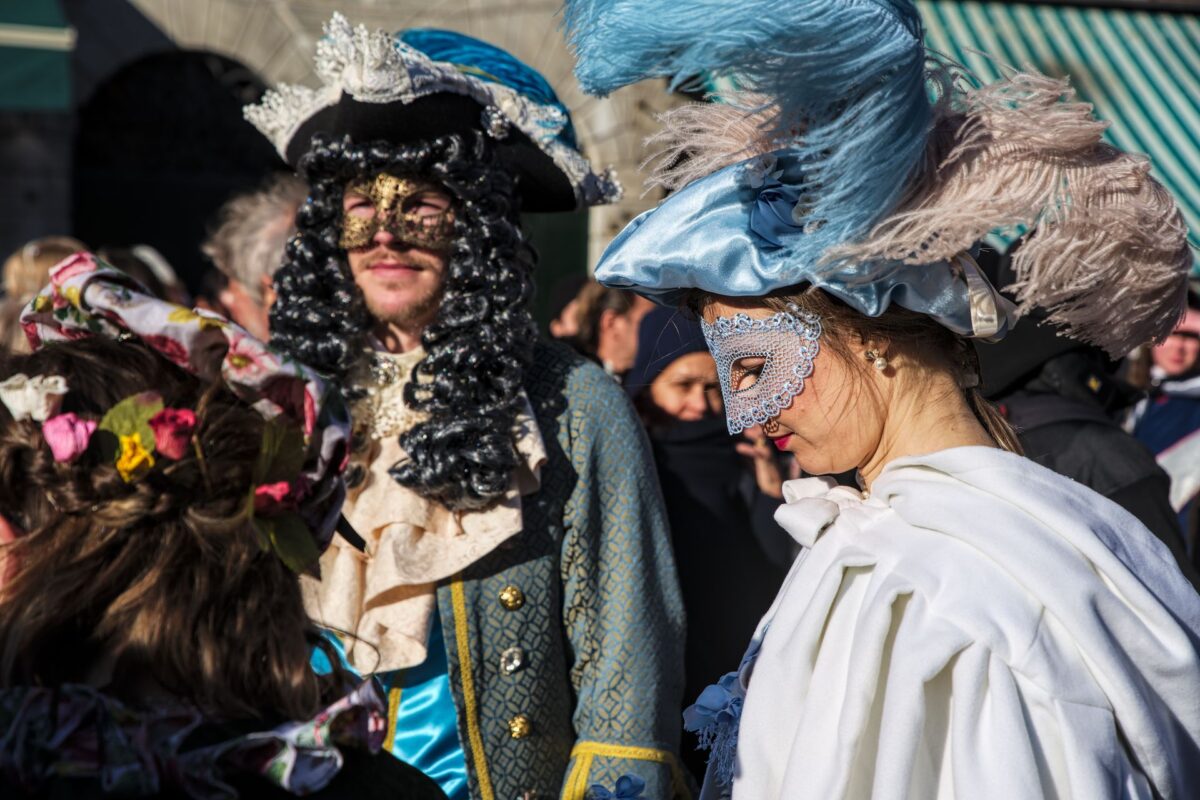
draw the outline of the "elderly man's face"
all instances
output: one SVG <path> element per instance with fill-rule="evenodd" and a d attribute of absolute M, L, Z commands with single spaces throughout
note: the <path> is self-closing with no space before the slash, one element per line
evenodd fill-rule
<path fill-rule="evenodd" d="M 418 180 L 381 173 L 366 180 L 353 182 L 344 190 L 342 246 L 346 249 L 352 275 L 363 293 L 370 312 L 379 322 L 409 328 L 427 326 L 436 315 L 440 302 L 453 230 L 454 214 L 451 196 L 438 186 Z"/>

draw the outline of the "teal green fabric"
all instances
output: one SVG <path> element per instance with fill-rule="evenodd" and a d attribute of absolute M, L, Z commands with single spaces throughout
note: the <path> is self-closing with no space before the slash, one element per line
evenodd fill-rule
<path fill-rule="evenodd" d="M 0 0 L 0 25 L 19 25 L 45 27 L 67 27 L 67 21 L 63 14 L 58 0 Z"/>
<path fill-rule="evenodd" d="M 998 79 L 1006 66 L 1031 67 L 1054 77 L 1069 76 L 1080 97 L 1093 104 L 1099 118 L 1113 123 L 1104 138 L 1123 150 L 1150 155 L 1154 176 L 1172 192 L 1190 229 L 1192 246 L 1200 246 L 1200 90 L 1200 19 L 1196 15 L 1137 10 L 965 0 L 915 0 L 926 27 L 927 47 L 965 65 L 986 82 Z M 1199 261 L 1192 274 L 1200 276 Z"/>
<path fill-rule="evenodd" d="M 378 674 L 379 679 L 390 699 L 393 689 L 400 688 L 400 702 L 396 713 L 392 753 L 401 760 L 415 767 L 438 783 L 450 800 L 467 800 L 469 796 L 465 756 L 457 734 L 457 714 L 449 677 L 445 642 L 440 620 L 435 613 L 428 645 L 428 656 L 424 663 L 407 669 Z"/>
<path fill-rule="evenodd" d="M 657 759 L 594 757 L 586 782 L 612 786 L 622 774 L 634 774 L 647 781 L 646 798 L 672 798 L 680 787 L 676 756 L 679 738 L 682 679 L 683 612 L 661 497 L 643 430 L 621 388 L 598 367 L 558 344 L 539 343 L 525 386 L 549 454 L 539 493 L 523 498 L 524 531 L 464 571 L 461 584 L 462 616 L 456 617 L 453 586 L 448 582 L 437 589 L 452 682 L 459 711 L 459 737 L 467 756 L 473 800 L 561 796 L 579 800 L 581 794 L 560 794 L 573 765 L 572 748 L 579 742 L 655 752 Z M 470 661 L 480 754 L 470 745 L 471 727 L 465 708 L 463 655 Z M 510 674 L 500 667 L 503 651 L 520 646 L 525 656 L 524 667 Z M 510 611 L 499 602 L 500 591 L 509 586 L 520 588 L 527 600 L 521 608 Z M 513 739 L 507 723 L 519 714 L 531 722 L 531 734 Z M 492 791 L 484 793 L 481 771 Z"/>
<path fill-rule="evenodd" d="M 44 111 L 67 110 L 70 105 L 69 53 L 37 49 L 10 47 L 0 47 L 0 108 L 5 109 L 31 111 Z"/>
<path fill-rule="evenodd" d="M 70 69 L 70 32 L 58 3 L 53 0 L 0 0 L 0 109 L 35 111 L 66 111 L 71 104 Z"/>

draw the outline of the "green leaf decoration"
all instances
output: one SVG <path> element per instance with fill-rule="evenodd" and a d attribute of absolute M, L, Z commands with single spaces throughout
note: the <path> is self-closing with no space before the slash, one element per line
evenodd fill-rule
<path fill-rule="evenodd" d="M 109 433 L 115 437 L 128 436 L 138 433 L 143 447 L 153 453 L 155 440 L 153 429 L 148 425 L 149 421 L 164 408 L 162 396 L 157 392 L 149 391 L 125 398 L 110 409 L 102 419 L 97 430 Z"/>
<path fill-rule="evenodd" d="M 283 481 L 290 482 L 296 479 L 303 467 L 307 450 L 302 431 L 295 425 L 278 417 L 266 421 L 254 476 L 255 486 Z"/>
<path fill-rule="evenodd" d="M 320 553 L 310 531 L 300 516 L 294 512 L 287 512 L 276 516 L 255 518 L 255 526 L 269 538 L 272 548 L 285 565 L 298 574 L 305 573 L 318 562 Z"/>

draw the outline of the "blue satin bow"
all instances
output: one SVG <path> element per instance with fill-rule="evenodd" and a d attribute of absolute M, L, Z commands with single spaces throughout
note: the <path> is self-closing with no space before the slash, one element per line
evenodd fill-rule
<path fill-rule="evenodd" d="M 594 784 L 589 787 L 585 800 L 641 800 L 646 782 L 637 776 L 625 775 L 618 778 L 614 790 L 610 790 L 599 784 Z"/>

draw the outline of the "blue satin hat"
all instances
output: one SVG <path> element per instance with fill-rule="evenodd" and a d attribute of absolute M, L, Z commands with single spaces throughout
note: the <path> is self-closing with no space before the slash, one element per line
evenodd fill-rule
<path fill-rule="evenodd" d="M 605 250 L 595 271 L 596 280 L 609 287 L 629 289 L 664 305 L 679 305 L 690 288 L 728 297 L 759 297 L 779 289 L 804 284 L 819 287 L 867 316 L 881 315 L 891 303 L 929 315 L 960 335 L 987 338 L 1003 336 L 1014 318 L 1014 306 L 994 289 L 969 255 L 931 264 L 822 262 L 822 255 L 833 242 L 824 226 L 796 223 L 792 213 L 805 195 L 797 177 L 803 167 L 796 155 L 781 151 L 766 159 L 752 159 L 721 169 L 684 187 L 629 223 Z"/>
<path fill-rule="evenodd" d="M 670 303 L 691 287 L 726 296 L 759 296 L 792 286 L 817 286 L 866 315 L 880 315 L 892 302 L 930 316 L 960 335 L 989 339 L 1006 332 L 1017 312 L 987 281 L 969 254 L 988 231 L 1032 227 L 1037 231 L 1013 262 L 1022 312 L 1039 306 L 1071 336 L 1097 344 L 1116 357 L 1169 333 L 1193 262 L 1181 213 L 1168 192 L 1152 178 L 1146 158 L 1117 151 L 1102 140 L 1105 127 L 1073 94 L 1068 81 L 1024 70 L 987 85 L 926 50 L 920 12 L 910 0 L 566 0 L 564 19 L 583 88 L 600 96 L 647 77 L 665 77 L 676 88 L 705 75 L 734 88 L 717 103 L 696 104 L 665 112 L 654 180 L 678 193 L 635 221 L 609 247 L 596 271 L 600 281 Z"/>
<path fill-rule="evenodd" d="M 601 95 L 645 77 L 664 76 L 676 87 L 701 74 L 723 75 L 750 92 L 745 114 L 715 114 L 705 123 L 677 128 L 665 162 L 678 165 L 690 181 L 655 209 L 634 220 L 607 249 L 595 273 L 605 285 L 632 289 L 666 304 L 678 301 L 684 289 L 697 288 L 725 296 L 757 296 L 802 283 L 819 286 L 867 315 L 880 315 L 892 302 L 932 316 L 960 334 L 991 337 L 1002 332 L 1009 313 L 967 256 L 934 264 L 846 263 L 829 260 L 826 253 L 861 239 L 901 203 L 922 166 L 935 119 L 920 14 L 911 0 L 566 0 L 565 24 L 578 60 L 575 73 L 586 90 Z"/>

